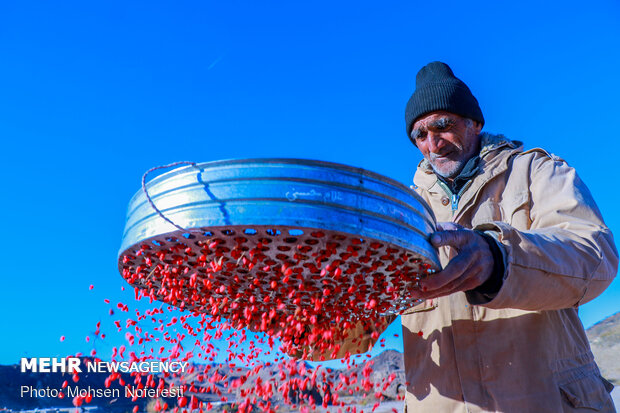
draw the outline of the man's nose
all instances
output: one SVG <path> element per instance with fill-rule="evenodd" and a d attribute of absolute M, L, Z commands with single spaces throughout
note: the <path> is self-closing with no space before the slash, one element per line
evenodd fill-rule
<path fill-rule="evenodd" d="M 440 134 L 434 133 L 430 131 L 429 131 L 427 135 L 427 136 L 429 147 L 430 152 L 437 153 L 445 146 L 445 142 L 440 136 Z"/>

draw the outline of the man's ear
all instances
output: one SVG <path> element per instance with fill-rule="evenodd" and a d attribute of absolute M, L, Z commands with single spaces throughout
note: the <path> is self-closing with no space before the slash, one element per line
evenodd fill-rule
<path fill-rule="evenodd" d="M 482 123 L 477 121 L 472 121 L 474 122 L 474 126 L 476 133 L 476 134 L 480 134 L 482 129 L 483 125 Z"/>

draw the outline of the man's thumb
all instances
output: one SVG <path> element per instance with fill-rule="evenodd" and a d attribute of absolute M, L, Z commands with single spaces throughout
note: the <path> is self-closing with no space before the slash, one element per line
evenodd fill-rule
<path fill-rule="evenodd" d="M 432 234 L 430 240 L 433 246 L 437 247 L 442 246 L 450 246 L 458 248 L 462 247 L 467 241 L 467 232 L 462 230 L 449 230 L 447 231 L 438 231 Z"/>

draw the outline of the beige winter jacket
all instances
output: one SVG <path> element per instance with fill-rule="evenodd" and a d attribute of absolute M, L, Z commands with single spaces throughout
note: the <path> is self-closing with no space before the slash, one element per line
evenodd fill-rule
<path fill-rule="evenodd" d="M 615 411 L 609 393 L 613 386 L 601 377 L 577 313 L 578 307 L 599 295 L 611 282 L 617 272 L 618 256 L 611 232 L 606 226 L 588 189 L 566 162 L 539 149 L 523 152 L 522 144 L 497 136 L 482 133 L 481 166 L 483 171 L 470 181 L 453 212 L 451 195 L 444 190 L 425 160 L 420 163 L 414 179 L 418 192 L 430 205 L 438 221 L 453 221 L 466 227 L 485 231 L 500 242 L 504 249 L 506 271 L 501 289 L 493 299 L 472 293 L 459 293 L 426 302 L 407 311 L 402 317 L 405 365 L 408 384 L 406 398 L 407 412 L 570 412 Z M 448 248 L 442 248 L 439 256 L 444 267 L 450 258 Z"/>
<path fill-rule="evenodd" d="M 480 167 L 484 170 L 466 185 L 453 211 L 453 196 L 438 180 L 426 161 L 421 162 L 414 178 L 418 192 L 432 208 L 438 221 L 453 221 L 465 227 L 484 231 L 498 240 L 502 247 L 506 271 L 501 289 L 493 298 L 471 292 L 454 294 L 425 302 L 406 311 L 401 317 L 402 321 L 407 388 L 406 413 L 421 412 L 615 412 L 609 393 L 614 386 L 601 377 L 578 314 L 578 307 L 599 295 L 611 282 L 617 272 L 618 256 L 611 232 L 606 226 L 588 189 L 566 162 L 538 148 L 524 152 L 521 143 L 511 141 L 501 136 L 482 134 Z M 374 343 L 370 332 L 357 325 L 342 344 L 339 355 L 366 351 Z M 443 266 L 450 260 L 450 251 L 443 247 L 438 252 Z M 389 317 L 376 329 L 382 332 L 393 319 Z M 312 355 L 317 361 L 321 355 L 317 353 Z"/>

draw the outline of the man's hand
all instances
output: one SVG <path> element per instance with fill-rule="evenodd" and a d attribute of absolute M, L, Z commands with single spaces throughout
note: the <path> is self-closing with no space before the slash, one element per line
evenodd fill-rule
<path fill-rule="evenodd" d="M 494 264 L 494 258 L 487 242 L 480 234 L 454 223 L 438 223 L 438 231 L 431 235 L 431 242 L 435 247 L 448 246 L 455 249 L 457 254 L 442 271 L 435 273 L 420 281 L 421 292 L 419 297 L 425 299 L 449 295 L 455 292 L 471 290 L 481 285 L 488 280 L 492 273 Z"/>

